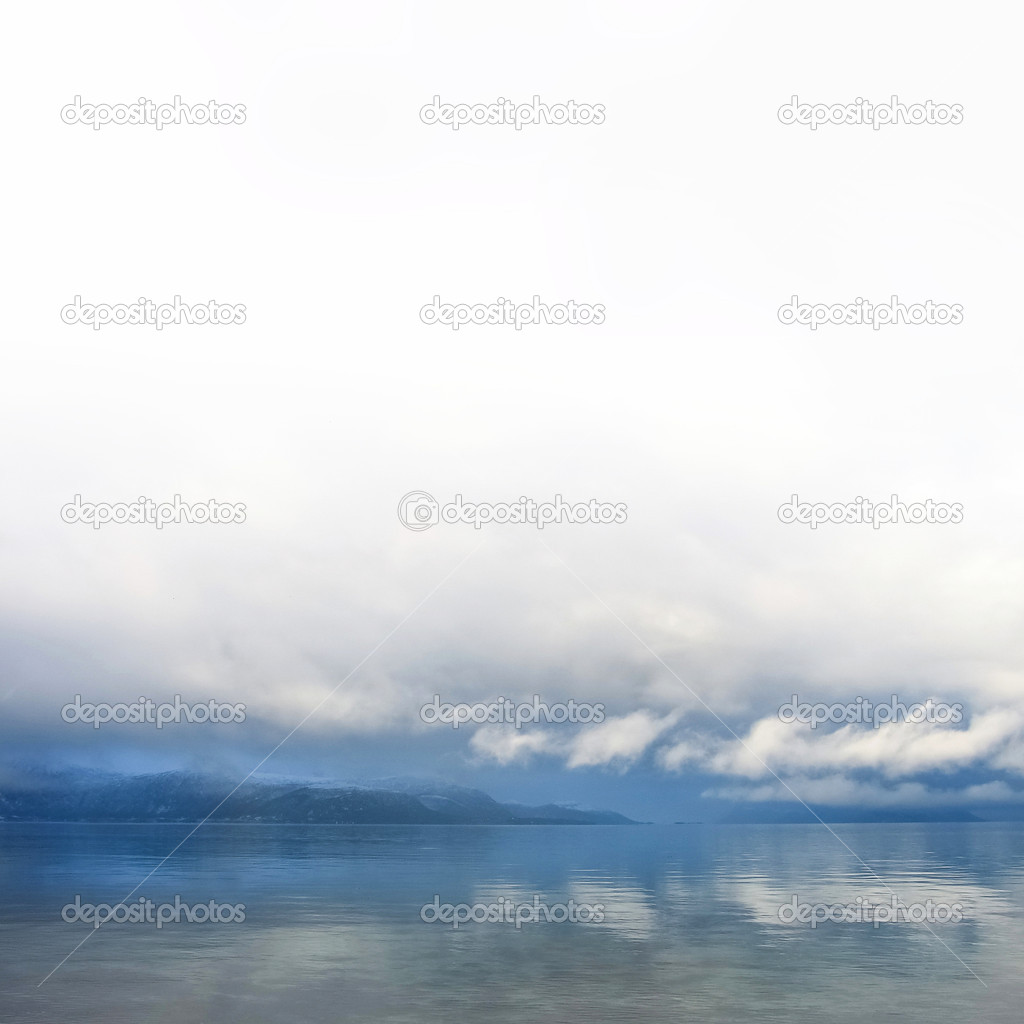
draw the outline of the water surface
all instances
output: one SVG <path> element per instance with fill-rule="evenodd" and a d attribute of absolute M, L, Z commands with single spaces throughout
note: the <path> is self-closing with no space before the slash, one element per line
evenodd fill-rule
<path fill-rule="evenodd" d="M 0 1019 L 5 1021 L 254 1024 L 286 1022 L 660 1022 L 835 1022 L 951 1020 L 1019 1024 L 1024 995 L 1021 973 L 1024 824 L 839 825 L 822 826 L 526 826 L 518 827 L 205 825 L 134 894 L 155 902 L 244 904 L 245 921 L 221 924 L 108 924 L 98 930 L 60 919 L 65 904 L 121 902 L 193 826 L 6 824 L 0 826 Z M 807 903 L 889 902 L 888 885 L 906 902 L 962 904 L 963 921 L 940 924 L 783 924 L 778 909 L 795 895 Z M 598 924 L 424 924 L 419 911 L 437 895 L 442 903 L 544 902 L 601 905 L 605 919 Z M 86 942 L 42 986 L 36 987 L 87 934 Z"/>

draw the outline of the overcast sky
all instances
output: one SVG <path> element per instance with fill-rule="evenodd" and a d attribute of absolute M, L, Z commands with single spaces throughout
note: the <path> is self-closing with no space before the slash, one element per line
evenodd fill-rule
<path fill-rule="evenodd" d="M 1019 30 L 1008 7 L 980 8 L 965 24 L 954 4 L 860 4 L 855 18 L 818 5 L 420 4 L 391 2 L 355 9 L 251 3 L 242 15 L 198 2 L 49 19 L 45 7 L 20 9 L 2 47 L 11 189 L 5 217 L 6 363 L 0 378 L 0 657 L 0 740 L 6 760 L 120 769 L 213 768 L 243 775 L 319 705 L 264 771 L 342 779 L 402 773 L 445 776 L 509 799 L 574 801 L 671 821 L 709 798 L 851 804 L 1008 803 L 1024 790 L 1024 547 L 1021 452 Z M 404 527 L 396 512 L 403 495 L 421 489 L 439 500 L 625 503 L 626 523 Z M 795 693 L 808 702 L 931 698 L 965 706 L 961 724 L 811 729 L 779 722 L 775 711 Z M 448 728 L 419 721 L 424 701 L 530 700 L 603 702 L 602 725 Z M 244 701 L 245 723 L 213 726 L 66 725 L 59 710 L 78 693 L 84 701 Z M 244 124 L 91 127 L 63 124 L 59 111 L 79 94 L 85 103 L 242 102 Z M 244 524 L 66 525 L 59 511 L 79 493 L 86 502 L 241 501 Z M 62 323 L 62 306 L 82 302 L 244 303 L 245 324 L 89 327 Z M 775 511 L 795 494 L 808 502 L 933 501 L 962 504 L 960 524 L 782 524 Z M 961 125 L 783 125 L 776 112 L 795 95 L 811 103 L 889 102 L 962 104 Z M 444 102 L 603 103 L 602 125 L 424 125 L 418 112 L 438 94 Z M 449 303 L 531 302 L 603 304 L 603 325 L 424 325 L 418 313 L 436 294 Z M 961 303 L 961 325 L 783 325 L 776 312 L 795 295 L 807 303 Z M 20 41 L 46 33 L 46 59 Z"/>

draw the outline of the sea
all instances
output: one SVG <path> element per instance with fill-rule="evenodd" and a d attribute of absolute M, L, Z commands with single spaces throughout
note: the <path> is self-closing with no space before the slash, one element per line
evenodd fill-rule
<path fill-rule="evenodd" d="M 1024 823 L 789 825 L 477 826 L 312 826 L 227 824 L 163 825 L 2 823 L 0 827 L 0 1020 L 46 1024 L 300 1024 L 304 1022 L 540 1024 L 544 1022 L 814 1022 L 818 1024 L 952 1021 L 1019 1024 L 1024 1017 Z"/>

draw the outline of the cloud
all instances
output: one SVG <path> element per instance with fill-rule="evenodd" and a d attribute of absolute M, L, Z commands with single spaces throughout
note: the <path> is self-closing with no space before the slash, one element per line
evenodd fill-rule
<path fill-rule="evenodd" d="M 850 724 L 830 732 L 784 723 L 776 717 L 761 718 L 739 739 L 723 740 L 710 747 L 684 741 L 666 750 L 660 760 L 667 767 L 680 767 L 689 763 L 715 774 L 757 779 L 773 774 L 807 774 L 861 770 L 877 771 L 890 780 L 930 771 L 952 771 L 978 764 L 1007 767 L 1015 763 L 1014 754 L 1024 734 L 1024 711 L 1016 708 L 1003 708 L 975 715 L 964 729 L 928 723 L 890 723 L 874 728 Z"/>
<path fill-rule="evenodd" d="M 483 760 L 492 760 L 502 765 L 528 762 L 536 754 L 553 752 L 557 749 L 554 736 L 550 733 L 538 730 L 532 731 L 515 731 L 511 729 L 499 727 L 484 727 L 474 732 L 470 741 L 470 749 Z"/>
<path fill-rule="evenodd" d="M 525 763 L 536 755 L 545 754 L 560 758 L 568 769 L 585 768 L 614 765 L 623 769 L 634 763 L 645 754 L 655 741 L 679 721 L 680 712 L 660 716 L 642 708 L 628 715 L 610 718 L 599 724 L 591 725 L 569 732 L 554 728 L 523 730 L 497 726 L 481 728 L 474 733 L 470 742 L 470 749 L 481 758 L 494 760 L 502 764 Z"/>
<path fill-rule="evenodd" d="M 778 781 L 756 786 L 720 786 L 709 789 L 703 795 L 711 798 L 743 802 L 791 802 L 798 800 L 811 805 L 883 807 L 972 805 L 983 803 L 1019 803 L 1024 797 L 1024 792 L 1015 791 L 1004 782 L 993 782 L 959 788 L 940 788 L 917 782 L 905 782 L 890 786 L 877 782 L 865 782 L 842 775 L 822 777 L 796 776 L 785 778 L 785 783 Z"/>
<path fill-rule="evenodd" d="M 639 710 L 623 717 L 606 719 L 603 723 L 582 731 L 575 736 L 571 745 L 567 763 L 570 768 L 618 763 L 623 766 L 633 763 L 644 754 L 654 741 L 677 723 L 679 716 L 676 712 L 660 717 L 646 710 Z"/>

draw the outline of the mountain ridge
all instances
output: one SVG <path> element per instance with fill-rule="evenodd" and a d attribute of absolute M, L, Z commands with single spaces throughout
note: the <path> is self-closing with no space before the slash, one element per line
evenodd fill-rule
<path fill-rule="evenodd" d="M 558 824 L 638 824 L 631 819 L 612 811 L 588 811 L 551 804 L 538 807 L 498 802 L 482 791 L 435 780 L 398 778 L 371 783 L 330 783 L 322 780 L 248 779 L 239 784 L 220 776 L 180 770 L 131 776 L 95 772 L 28 770 L 18 779 L 0 781 L 0 822 L 176 823 L 215 822 L 287 824 L 496 824 L 515 825 Z"/>

